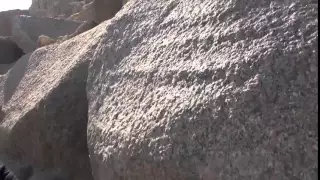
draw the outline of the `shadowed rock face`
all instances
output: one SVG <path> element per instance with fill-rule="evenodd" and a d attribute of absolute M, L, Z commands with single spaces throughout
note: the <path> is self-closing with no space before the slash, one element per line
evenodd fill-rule
<path fill-rule="evenodd" d="M 18 47 L 18 45 L 13 41 L 12 41 L 10 37 L 0 37 L 0 64 L 10 64 L 18 60 L 24 53 L 22 49 Z"/>
<path fill-rule="evenodd" d="M 0 36 L 12 36 L 12 20 L 15 16 L 22 15 L 29 15 L 29 14 L 28 10 L 9 10 L 11 11 L 6 11 L 0 12 Z"/>
<path fill-rule="evenodd" d="M 123 4 L 122 5 L 122 0 L 94 0 L 93 3 L 94 12 L 93 10 L 94 16 L 94 21 L 98 23 L 100 23 L 113 17 L 121 8 Z"/>
<path fill-rule="evenodd" d="M 316 1 L 294 0 L 285 1 L 269 0 L 265 1 L 247 0 L 205 0 L 201 1 L 191 0 L 176 1 L 154 0 L 135 0 L 127 3 L 115 18 L 100 25 L 105 27 L 105 36 L 100 42 L 90 67 L 87 88 L 89 107 L 88 143 L 94 177 L 97 180 L 137 179 L 142 180 L 173 180 L 278 179 L 316 179 L 318 166 L 318 130 L 317 126 L 318 122 L 318 49 L 318 6 Z"/>

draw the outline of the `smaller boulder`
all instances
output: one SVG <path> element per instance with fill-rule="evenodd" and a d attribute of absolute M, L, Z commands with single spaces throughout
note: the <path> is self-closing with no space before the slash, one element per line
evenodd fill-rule
<path fill-rule="evenodd" d="M 8 64 L 12 63 L 16 61 L 22 56 L 25 54 L 21 48 L 13 41 L 12 41 L 10 37 L 0 37 L 0 64 Z"/>
<path fill-rule="evenodd" d="M 56 42 L 57 41 L 49 37 L 44 35 L 40 35 L 38 38 L 37 44 L 38 48 L 52 44 Z"/>

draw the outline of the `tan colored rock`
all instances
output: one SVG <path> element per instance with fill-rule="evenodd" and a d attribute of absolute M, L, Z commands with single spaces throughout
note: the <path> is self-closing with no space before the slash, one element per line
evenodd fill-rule
<path fill-rule="evenodd" d="M 44 35 L 40 35 L 37 42 L 37 46 L 38 48 L 41 47 L 46 46 L 52 44 L 56 42 L 57 41 L 49 37 Z"/>

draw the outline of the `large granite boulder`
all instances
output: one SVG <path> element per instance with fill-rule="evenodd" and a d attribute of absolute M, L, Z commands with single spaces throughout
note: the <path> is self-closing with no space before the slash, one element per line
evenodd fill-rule
<path fill-rule="evenodd" d="M 58 19 L 50 18 L 35 17 L 27 16 L 16 16 L 13 21 L 13 31 L 12 29 L 13 39 L 19 46 L 19 47 L 23 49 L 26 54 L 35 50 L 37 46 L 37 40 L 40 35 L 44 35 L 48 36 L 52 38 L 57 38 L 57 37 L 73 33 L 79 26 L 82 22 L 75 21 Z"/>
<path fill-rule="evenodd" d="M 36 174 L 30 179 L 43 180 L 41 177 L 54 176 L 61 174 L 65 179 L 72 180 L 91 180 L 92 178 L 87 147 L 87 116 L 88 104 L 86 96 L 86 82 L 88 65 L 99 42 L 104 31 L 101 27 L 99 31 L 92 30 L 60 44 L 55 44 L 37 49 L 37 50 L 24 56 L 4 75 L 0 75 L 0 100 L 4 116 L 0 123 L 0 153 L 17 162 L 26 163 L 43 170 L 44 173 Z M 51 173 L 51 170 L 59 170 L 59 174 Z"/>
<path fill-rule="evenodd" d="M 12 20 L 15 16 L 22 15 L 29 15 L 29 11 L 27 10 L 8 10 L 10 11 L 6 11 L 0 12 L 0 36 L 11 36 L 12 34 Z"/>
<path fill-rule="evenodd" d="M 0 35 L 0 67 L 2 63 L 3 64 L 10 64 L 18 60 L 24 53 L 22 49 L 18 47 L 18 45 L 13 41 L 12 41 L 11 37 L 1 37 Z"/>
<path fill-rule="evenodd" d="M 302 179 L 317 179 L 318 169 L 318 1 L 304 0 L 290 0 L 286 1 L 270 0 L 261 1 L 251 0 L 185 0 L 181 1 L 149 0 L 134 0 L 127 3 L 124 7 L 113 19 L 98 26 L 105 26 L 105 34 L 98 45 L 89 69 L 87 88 L 89 107 L 88 144 L 93 173 L 95 180 L 119 180 L 123 179 L 156 180 L 214 180 L 249 179 L 260 180 L 279 179 L 283 180 Z"/>

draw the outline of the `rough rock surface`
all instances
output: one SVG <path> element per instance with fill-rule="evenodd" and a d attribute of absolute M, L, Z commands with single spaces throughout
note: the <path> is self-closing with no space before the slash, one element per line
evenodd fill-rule
<path fill-rule="evenodd" d="M 318 167 L 318 10 L 317 1 L 305 0 L 289 0 L 285 1 L 271 0 L 258 1 L 254 0 L 170 0 L 135 0 L 129 2 L 113 19 L 98 26 L 105 26 L 105 34 L 97 47 L 89 72 L 87 87 L 89 106 L 88 143 L 93 172 L 95 180 L 118 180 L 122 179 L 143 180 L 198 180 L 230 180 L 249 179 L 260 180 L 279 179 L 283 180 L 304 179 L 317 179 Z"/>
<path fill-rule="evenodd" d="M 1 37 L 0 35 L 0 64 L 10 64 L 18 60 L 24 53 L 22 49 L 13 41 L 12 41 L 11 37 Z"/>
<path fill-rule="evenodd" d="M 82 34 L 75 38 L 60 44 L 55 44 L 37 49 L 35 52 L 27 54 L 14 65 L 9 72 L 4 75 L 0 75 L 0 97 L 2 108 L 4 113 L 4 117 L 0 123 L 0 153 L 5 155 L 13 160 L 21 162 L 27 162 L 37 167 L 44 169 L 60 169 L 62 174 L 69 180 L 91 180 L 92 178 L 87 147 L 87 112 L 86 83 L 88 64 L 92 58 L 94 50 L 102 35 L 98 32 L 105 32 L 101 29 L 97 32 L 92 30 Z"/>
<path fill-rule="evenodd" d="M 15 16 L 20 15 L 29 15 L 29 11 L 27 10 L 8 10 L 10 11 L 6 11 L 0 12 L 0 36 L 11 36 L 12 34 L 12 20 Z"/>
<path fill-rule="evenodd" d="M 35 50 L 37 46 L 37 40 L 40 35 L 44 35 L 48 36 L 52 38 L 57 38 L 57 37 L 73 33 L 77 29 L 81 23 L 77 21 L 65 20 L 50 18 L 46 18 L 26 16 L 16 16 L 13 21 L 13 40 L 23 49 L 26 54 Z"/>

